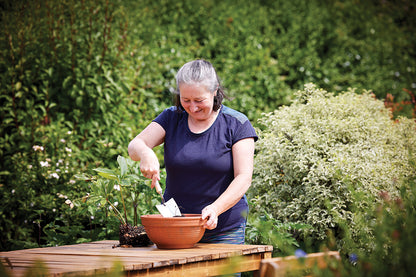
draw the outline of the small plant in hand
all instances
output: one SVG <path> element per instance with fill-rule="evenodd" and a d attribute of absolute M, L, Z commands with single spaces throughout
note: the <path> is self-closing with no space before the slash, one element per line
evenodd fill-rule
<path fill-rule="evenodd" d="M 89 193 L 81 199 L 68 203 L 67 204 L 77 206 L 86 205 L 89 212 L 92 213 L 101 211 L 103 207 L 107 216 L 109 212 L 119 220 L 119 238 L 120 246 L 147 246 L 153 244 L 148 237 L 143 226 L 138 224 L 139 218 L 138 214 L 153 212 L 155 206 L 158 202 L 153 195 L 146 179 L 140 175 L 138 164 L 119 155 L 117 159 L 119 167 L 118 172 L 114 170 L 106 168 L 97 168 L 93 170 L 99 174 L 94 176 L 90 176 L 86 174 L 76 175 L 76 178 L 91 182 L 91 193 Z M 121 204 L 122 208 L 118 208 Z"/>

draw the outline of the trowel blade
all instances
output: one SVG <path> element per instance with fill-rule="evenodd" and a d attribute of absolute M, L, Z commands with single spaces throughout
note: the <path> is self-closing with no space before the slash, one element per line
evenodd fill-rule
<path fill-rule="evenodd" d="M 156 205 L 156 207 L 160 213 L 163 217 L 170 217 L 181 216 L 181 213 L 177 204 L 173 198 L 171 198 L 163 204 Z"/>

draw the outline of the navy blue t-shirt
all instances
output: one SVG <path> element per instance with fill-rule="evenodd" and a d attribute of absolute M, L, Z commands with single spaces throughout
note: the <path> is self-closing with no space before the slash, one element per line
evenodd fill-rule
<path fill-rule="evenodd" d="M 164 144 L 164 158 L 167 175 L 166 182 L 165 201 L 173 197 L 177 203 L 182 213 L 195 213 L 200 214 L 204 207 L 214 202 L 227 188 L 234 178 L 232 151 L 232 145 L 244 138 L 258 138 L 254 129 L 247 117 L 243 114 L 228 107 L 222 106 L 216 119 L 210 128 L 203 132 L 198 134 L 191 132 L 188 125 L 188 114 L 184 111 L 178 112 L 175 106 L 165 109 L 154 121 L 161 125 L 166 133 Z M 237 204 L 219 216 L 217 228 L 205 231 L 211 233 L 223 232 L 238 226 L 245 221 L 248 211 L 248 203 L 244 196 Z"/>

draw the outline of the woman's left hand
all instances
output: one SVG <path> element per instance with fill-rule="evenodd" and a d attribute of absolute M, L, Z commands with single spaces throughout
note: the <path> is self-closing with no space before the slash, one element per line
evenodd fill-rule
<path fill-rule="evenodd" d="M 204 226 L 207 229 L 211 230 L 216 228 L 218 223 L 218 213 L 216 209 L 213 205 L 207 205 L 202 211 L 202 220 L 207 219 Z"/>

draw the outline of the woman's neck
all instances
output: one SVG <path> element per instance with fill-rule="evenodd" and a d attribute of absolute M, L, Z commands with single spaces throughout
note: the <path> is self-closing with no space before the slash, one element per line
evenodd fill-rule
<path fill-rule="evenodd" d="M 188 117 L 188 126 L 191 131 L 192 132 L 197 134 L 201 133 L 205 131 L 211 127 L 215 121 L 219 113 L 219 109 L 218 111 L 213 111 L 210 117 L 204 120 L 197 120 L 189 116 Z"/>

